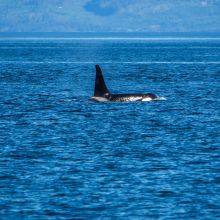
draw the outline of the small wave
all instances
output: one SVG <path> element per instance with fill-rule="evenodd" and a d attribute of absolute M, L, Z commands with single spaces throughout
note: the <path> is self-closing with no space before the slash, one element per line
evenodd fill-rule
<path fill-rule="evenodd" d="M 167 100 L 167 98 L 162 96 L 160 97 L 159 97 L 155 100 L 159 100 L 159 101 L 163 100 Z"/>
<path fill-rule="evenodd" d="M 168 100 L 164 97 L 162 96 L 160 97 L 155 98 L 157 99 L 146 98 L 142 99 L 142 102 L 146 102 L 157 101 L 161 101 Z"/>

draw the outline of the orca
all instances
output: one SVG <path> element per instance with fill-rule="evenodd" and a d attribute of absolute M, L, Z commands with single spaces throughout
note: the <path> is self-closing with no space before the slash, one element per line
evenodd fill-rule
<path fill-rule="evenodd" d="M 125 102 L 144 101 L 150 101 L 157 100 L 158 96 L 152 93 L 140 94 L 112 94 L 108 89 L 105 83 L 101 68 L 100 67 L 99 65 L 95 65 L 96 70 L 96 74 L 94 91 L 94 95 L 92 98 L 93 100 L 101 102 L 108 102 L 106 101 L 115 102 Z"/>

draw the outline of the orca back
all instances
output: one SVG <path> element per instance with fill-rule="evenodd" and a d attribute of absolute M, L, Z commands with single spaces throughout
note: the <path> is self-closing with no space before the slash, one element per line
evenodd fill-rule
<path fill-rule="evenodd" d="M 110 93 L 105 83 L 103 76 L 102 71 L 99 65 L 94 66 L 96 67 L 96 77 L 95 81 L 94 96 L 99 97 L 104 97 L 106 93 L 107 94 L 111 94 Z"/>

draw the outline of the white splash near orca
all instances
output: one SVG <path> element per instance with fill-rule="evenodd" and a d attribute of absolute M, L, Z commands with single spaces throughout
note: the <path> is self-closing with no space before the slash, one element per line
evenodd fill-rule
<path fill-rule="evenodd" d="M 100 69 L 99 65 L 96 65 L 96 77 L 95 81 L 94 96 L 91 98 L 93 99 L 100 102 L 104 102 L 108 101 L 115 102 L 125 102 L 144 101 L 148 101 L 161 100 L 161 98 L 156 95 L 152 93 L 140 94 L 111 94 L 106 85 L 104 79 L 101 68 Z"/>

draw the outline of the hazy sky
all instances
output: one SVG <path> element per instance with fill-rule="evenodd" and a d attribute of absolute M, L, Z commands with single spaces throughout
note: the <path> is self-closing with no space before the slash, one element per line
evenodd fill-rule
<path fill-rule="evenodd" d="M 32 32 L 30 31 L 39 32 L 86 32 L 90 31 L 99 32 L 107 31 L 126 32 L 215 32 L 220 32 L 220 0 L 0 0 L 0 32 Z"/>

